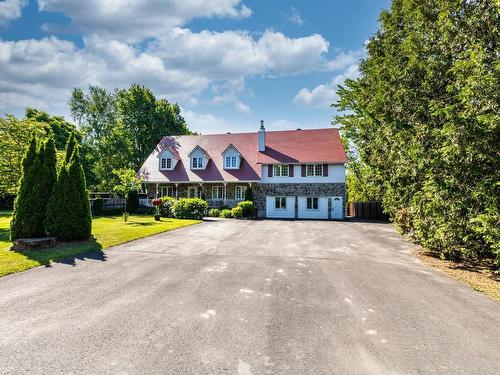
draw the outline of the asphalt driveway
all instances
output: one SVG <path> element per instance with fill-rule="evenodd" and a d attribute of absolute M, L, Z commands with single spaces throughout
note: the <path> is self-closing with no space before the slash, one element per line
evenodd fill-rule
<path fill-rule="evenodd" d="M 400 238 L 388 224 L 302 221 L 218 221 L 208 222 L 125 244 L 97 254 L 0 278 L 0 374 L 244 374 L 500 374 L 500 304 L 451 279 L 444 274 L 421 264 L 409 254 L 412 246 Z"/>

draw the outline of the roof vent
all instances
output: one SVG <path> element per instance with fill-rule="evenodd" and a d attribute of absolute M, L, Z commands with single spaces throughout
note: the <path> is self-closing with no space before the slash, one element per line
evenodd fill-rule
<path fill-rule="evenodd" d="M 298 130 L 298 131 L 302 129 L 300 128 L 295 129 Z"/>
<path fill-rule="evenodd" d="M 231 132 L 227 132 L 226 134 L 231 134 Z"/>

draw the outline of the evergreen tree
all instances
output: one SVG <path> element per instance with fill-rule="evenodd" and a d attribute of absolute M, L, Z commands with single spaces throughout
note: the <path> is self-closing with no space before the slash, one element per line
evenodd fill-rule
<path fill-rule="evenodd" d="M 68 138 L 65 149 L 66 153 L 65 162 L 65 164 L 68 164 L 72 155 L 76 144 L 75 133 L 73 132 L 71 132 Z"/>
<path fill-rule="evenodd" d="M 53 138 L 51 137 L 37 149 L 36 137 L 32 137 L 26 156 L 22 162 L 23 174 L 20 182 L 20 186 L 17 199 L 16 199 L 14 215 L 11 224 L 11 239 L 26 237 L 41 237 L 45 235 L 44 225 L 44 221 L 47 204 L 56 178 L 56 152 Z"/>
<path fill-rule="evenodd" d="M 79 151 L 79 146 L 75 144 L 71 156 L 66 155 L 66 159 L 70 162 L 62 166 L 47 207 L 46 223 L 46 231 L 62 240 L 81 240 L 89 238 L 91 233 L 91 215 L 89 198 L 86 186 L 85 176 L 81 165 Z M 68 142 L 67 150 L 70 151 L 72 147 Z"/>
<path fill-rule="evenodd" d="M 31 214 L 31 206 L 33 202 L 33 194 L 34 182 L 37 178 L 36 173 L 37 165 L 34 164 L 37 162 L 37 146 L 35 136 L 32 136 L 27 150 L 22 162 L 22 174 L 20 179 L 18 192 L 14 204 L 14 211 L 11 223 L 11 240 L 24 237 L 32 237 L 36 231 L 36 221 Z"/>
<path fill-rule="evenodd" d="M 367 45 L 367 56 L 360 64 L 360 78 L 346 81 L 345 87 L 340 88 L 338 108 L 348 113 L 336 119 L 341 125 L 346 144 L 357 151 L 349 154 L 359 164 L 353 177 L 358 181 L 351 188 L 381 199 L 385 208 L 399 228 L 425 247 L 447 257 L 484 257 L 496 254 L 500 263 L 500 195 L 498 146 L 500 142 L 500 97 L 499 80 L 500 30 L 498 20 L 500 3 L 483 0 L 393 0 L 390 9 L 382 11 L 380 29 Z M 369 186 L 363 186 L 364 181 L 369 181 Z"/>

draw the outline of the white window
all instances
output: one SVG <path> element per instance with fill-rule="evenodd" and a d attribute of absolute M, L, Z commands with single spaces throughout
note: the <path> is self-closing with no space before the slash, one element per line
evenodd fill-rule
<path fill-rule="evenodd" d="M 161 158 L 160 163 L 160 169 L 164 170 L 167 169 L 171 169 L 172 167 L 172 159 L 170 158 Z"/>
<path fill-rule="evenodd" d="M 310 210 L 317 210 L 318 208 L 318 198 L 316 197 L 307 197 L 307 209 Z"/>
<path fill-rule="evenodd" d="M 161 160 L 161 169 L 166 169 L 166 160 L 167 159 L 163 158 Z"/>
<path fill-rule="evenodd" d="M 275 197 L 275 209 L 286 209 L 286 197 Z"/>
<path fill-rule="evenodd" d="M 315 176 L 318 177 L 323 176 L 323 165 L 321 164 L 308 164 L 306 167 L 306 176 L 311 177 L 311 176 Z"/>
<path fill-rule="evenodd" d="M 287 164 L 283 165 L 274 165 L 273 168 L 273 176 L 278 177 L 288 177 L 289 175 L 289 165 Z"/>
<path fill-rule="evenodd" d="M 202 169 L 203 167 L 203 157 L 193 157 L 192 160 L 192 169 Z"/>
<path fill-rule="evenodd" d="M 221 186 L 213 186 L 212 189 L 212 199 L 223 199 L 223 187 Z"/>
<path fill-rule="evenodd" d="M 197 196 L 197 187 L 195 186 L 189 186 L 188 189 L 188 198 L 196 198 Z"/>
<path fill-rule="evenodd" d="M 173 197 L 173 187 L 171 186 L 160 186 L 159 189 L 159 193 L 161 197 L 167 196 L 169 197 Z"/>
<path fill-rule="evenodd" d="M 243 200 L 245 198 L 245 194 L 247 187 L 245 186 L 236 186 L 235 189 L 235 199 L 239 200 Z"/>
<path fill-rule="evenodd" d="M 237 157 L 235 156 L 226 156 L 225 159 L 225 168 L 229 168 L 229 169 L 238 167 L 237 166 Z"/>
<path fill-rule="evenodd" d="M 172 160 L 171 158 L 167 158 L 166 161 L 166 167 L 167 169 L 171 169 L 172 167 Z"/>

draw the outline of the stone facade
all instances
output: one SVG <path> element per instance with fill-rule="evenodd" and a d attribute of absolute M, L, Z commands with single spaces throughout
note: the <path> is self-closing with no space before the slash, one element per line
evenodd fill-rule
<path fill-rule="evenodd" d="M 318 197 L 333 196 L 340 196 L 344 197 L 343 201 L 344 209 L 345 211 L 345 183 L 265 183 L 259 183 L 254 185 L 253 191 L 254 193 L 254 203 L 259 217 L 266 217 L 266 196 L 314 196 Z"/>

